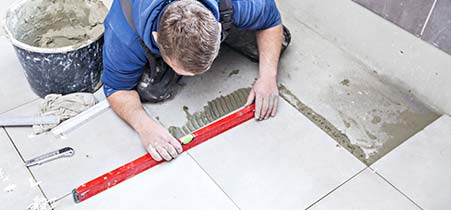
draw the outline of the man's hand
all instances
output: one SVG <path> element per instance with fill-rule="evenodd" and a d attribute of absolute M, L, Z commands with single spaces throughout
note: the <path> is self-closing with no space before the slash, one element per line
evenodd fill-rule
<path fill-rule="evenodd" d="M 276 79 L 274 78 L 259 78 L 253 86 L 249 94 L 246 105 L 250 105 L 254 100 L 256 104 L 255 117 L 258 120 L 265 120 L 276 115 L 278 103 L 279 95 Z"/>
<path fill-rule="evenodd" d="M 156 161 L 160 161 L 163 159 L 167 161 L 171 160 L 182 152 L 182 146 L 175 138 L 171 136 L 167 130 L 149 117 L 143 108 L 136 91 L 132 90 L 133 91 L 118 91 L 107 98 L 112 108 L 116 113 L 136 130 L 140 136 L 144 147 Z"/>
<path fill-rule="evenodd" d="M 179 141 L 174 138 L 165 128 L 158 124 L 154 123 L 153 125 L 149 125 L 148 129 L 146 129 L 140 132 L 139 133 L 142 143 L 154 160 L 159 161 L 163 160 L 169 161 L 178 156 L 183 150 L 181 145 Z"/>
<path fill-rule="evenodd" d="M 257 31 L 256 35 L 259 53 L 259 76 L 250 93 L 248 99 L 247 104 L 251 104 L 253 100 L 256 103 L 255 118 L 259 120 L 266 120 L 271 116 L 275 116 L 277 111 L 278 101 L 277 73 L 278 65 L 282 43 L 283 31 L 283 25 L 279 25 L 274 27 L 259 31 Z"/>

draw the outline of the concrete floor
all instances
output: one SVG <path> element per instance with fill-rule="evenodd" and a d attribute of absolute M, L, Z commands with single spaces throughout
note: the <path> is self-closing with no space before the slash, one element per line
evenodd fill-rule
<path fill-rule="evenodd" d="M 68 197 L 55 205 L 55 209 L 134 209 L 146 207 L 160 209 L 426 209 L 449 209 L 451 204 L 447 197 L 450 193 L 451 182 L 447 179 L 451 174 L 448 164 L 451 158 L 451 120 L 447 115 L 451 102 L 444 92 L 441 98 L 431 94 L 434 90 L 445 89 L 450 77 L 429 76 L 427 80 L 406 76 L 409 67 L 415 66 L 417 77 L 429 66 L 441 75 L 450 64 L 449 56 L 413 37 L 408 33 L 348 0 L 328 1 L 333 7 L 322 2 L 308 0 L 300 4 L 293 1 L 278 2 L 285 24 L 290 28 L 293 37 L 292 44 L 281 60 L 279 81 L 291 93 L 283 92 L 278 117 L 264 122 L 251 121 L 211 140 L 169 163 L 158 166 L 80 204 L 76 204 Z M 50 199 L 67 193 L 79 185 L 140 156 L 145 153 L 137 134 L 109 110 L 69 133 L 62 139 L 50 135 L 30 136 L 31 128 L 4 128 L 0 131 L 1 151 L 4 157 L 0 164 L 0 203 L 8 209 L 23 209 L 36 199 Z M 224 46 L 212 70 L 201 76 L 182 79 L 184 84 L 175 99 L 161 104 L 145 104 L 146 111 L 166 127 L 183 125 L 186 121 L 184 106 L 188 108 L 190 113 L 200 111 L 207 101 L 251 85 L 257 75 L 258 66 Z M 13 50 L 6 38 L 0 37 L 2 64 L 0 82 L 0 97 L 7 99 L 0 102 L 0 116 L 31 115 L 36 113 L 40 100 L 29 88 Z M 77 151 L 74 157 L 55 161 L 36 167 L 26 168 L 21 161 L 70 145 Z M 410 46 L 403 57 L 386 55 L 396 51 L 394 46 Z M 329 132 L 321 122 L 326 122 L 347 138 L 338 138 Z M 349 20 L 363 29 L 355 30 L 346 25 Z M 3 1 L 0 15 L 12 1 Z M 379 28 L 384 34 L 363 34 Z M 364 42 L 366 38 L 378 42 Z"/>

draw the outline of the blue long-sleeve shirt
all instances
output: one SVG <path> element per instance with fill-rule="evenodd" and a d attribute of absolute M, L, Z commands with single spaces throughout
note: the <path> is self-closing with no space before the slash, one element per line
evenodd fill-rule
<path fill-rule="evenodd" d="M 105 27 L 103 57 L 103 73 L 102 77 L 104 84 L 104 92 L 107 97 L 119 90 L 130 90 L 136 87 L 143 73 L 143 69 L 147 62 L 146 55 L 139 41 L 139 36 L 143 41 L 153 54 L 160 54 L 156 41 L 153 39 L 152 32 L 157 30 L 160 17 L 164 10 L 168 6 L 163 5 L 164 0 L 131 0 L 133 15 L 133 19 L 136 27 L 137 35 L 133 30 L 123 15 L 122 8 L 119 0 L 114 0 L 113 4 L 107 17 L 104 22 Z M 238 29 L 259 30 L 270 28 L 281 24 L 281 17 L 274 0 L 232 0 L 233 8 L 233 23 Z M 218 0 L 199 0 L 211 11 L 219 22 L 219 15 Z M 146 39 L 142 37 L 150 37 Z"/>

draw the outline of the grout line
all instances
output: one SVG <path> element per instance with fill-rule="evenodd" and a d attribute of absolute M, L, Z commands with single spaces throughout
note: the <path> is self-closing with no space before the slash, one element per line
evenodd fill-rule
<path fill-rule="evenodd" d="M 237 204 L 224 190 L 213 178 L 200 164 L 191 154 L 192 153 L 188 152 L 187 153 L 190 157 L 198 166 L 210 179 L 220 190 L 224 193 L 235 206 L 237 209 L 241 210 L 241 209 Z"/>
<path fill-rule="evenodd" d="M 421 31 L 420 33 L 420 37 L 422 37 L 425 30 L 427 26 L 428 25 L 433 12 L 436 6 L 436 4 L 438 0 L 434 0 L 433 4 L 425 21 Z"/>
<path fill-rule="evenodd" d="M 313 203 L 306 208 L 305 209 L 305 210 L 309 209 L 322 200 L 334 192 L 342 186 L 347 183 L 354 178 L 360 174 L 364 171 L 370 167 L 365 167 L 365 168 L 361 170 L 348 179 L 346 180 L 342 183 L 333 189 L 329 192 Z"/>
<path fill-rule="evenodd" d="M 4 114 L 12 111 L 19 108 L 32 103 L 40 99 L 39 97 L 37 98 L 32 100 L 16 106 L 6 110 L 2 112 L 0 112 L 0 115 L 3 115 Z"/>
<path fill-rule="evenodd" d="M 419 204 L 414 201 L 404 193 L 398 188 L 394 185 L 388 180 L 383 176 L 376 170 L 370 167 L 368 168 L 370 169 L 381 178 L 391 186 L 397 191 L 410 201 L 415 205 L 422 210 L 424 210 Z"/>
<path fill-rule="evenodd" d="M 25 161 L 23 157 L 18 148 L 12 139 L 11 135 L 10 135 L 5 127 L 1 127 L 4 131 L 9 139 L 11 143 L 15 149 L 20 158 L 21 158 L 22 162 L 26 162 Z M 44 191 L 41 186 L 41 184 L 37 184 L 37 186 L 39 190 L 47 201 L 49 201 L 49 199 L 45 192 Z M 35 183 L 38 183 L 38 181 L 34 174 L 32 172 L 29 168 L 25 166 L 26 169 L 33 179 Z M 49 205 L 51 209 L 55 209 L 53 207 Z"/>

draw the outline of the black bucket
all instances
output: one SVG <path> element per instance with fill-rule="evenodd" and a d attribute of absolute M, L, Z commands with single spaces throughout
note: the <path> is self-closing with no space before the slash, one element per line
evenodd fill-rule
<path fill-rule="evenodd" d="M 5 23 L 5 30 L 15 49 L 28 81 L 33 91 L 42 98 L 51 93 L 66 94 L 77 92 L 94 92 L 101 87 L 102 56 L 103 40 L 103 21 L 107 13 L 107 7 L 99 0 L 22 0 L 13 5 L 8 11 Z"/>

